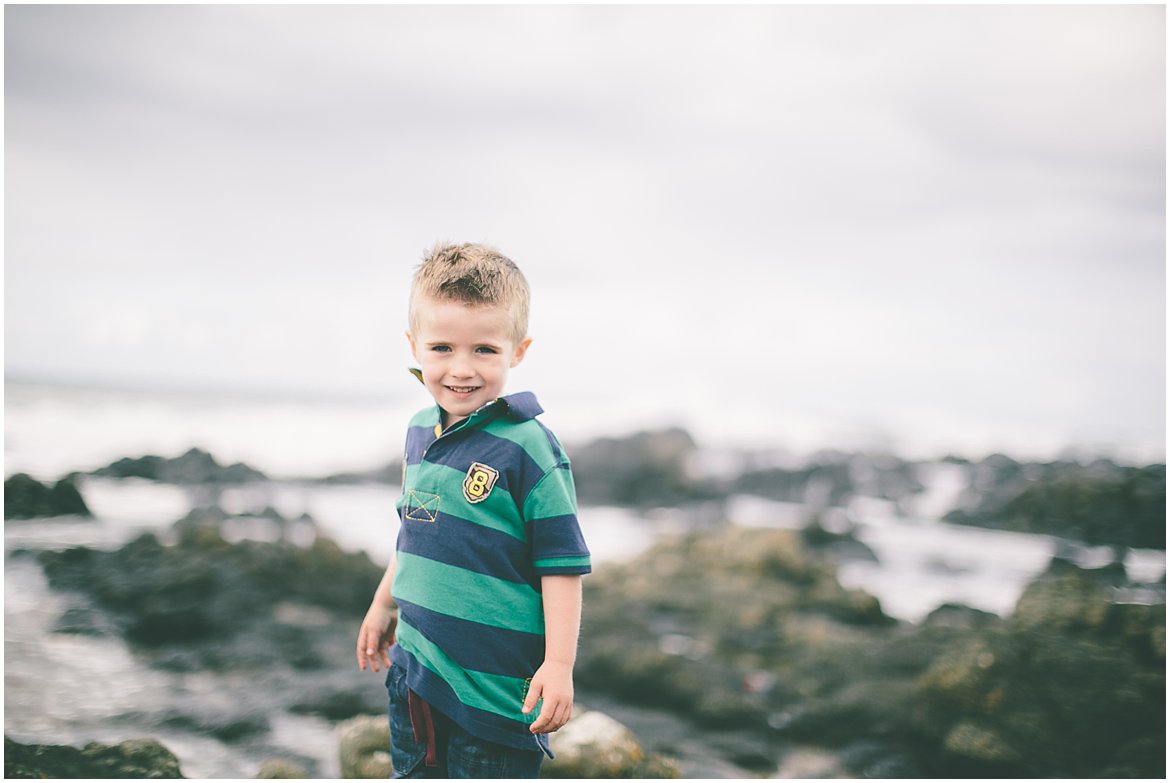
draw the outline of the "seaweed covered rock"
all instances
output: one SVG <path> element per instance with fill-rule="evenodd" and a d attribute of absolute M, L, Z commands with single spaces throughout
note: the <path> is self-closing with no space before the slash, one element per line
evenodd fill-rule
<path fill-rule="evenodd" d="M 111 625 L 139 651 L 152 651 L 155 662 L 172 669 L 261 667 L 278 653 L 284 661 L 301 670 L 324 665 L 320 644 L 331 643 L 330 634 L 349 640 L 354 620 L 362 617 L 383 571 L 363 553 L 346 553 L 330 538 L 319 536 L 307 547 L 290 542 L 226 541 L 214 526 L 179 526 L 179 540 L 169 547 L 148 533 L 111 552 L 82 547 L 38 554 L 52 588 L 83 593 L 99 612 L 103 627 Z"/>
<path fill-rule="evenodd" d="M 51 486 L 42 483 L 25 473 L 18 473 L 6 479 L 4 486 L 4 504 L 5 518 L 23 519 L 69 515 L 92 517 L 92 514 L 71 477 L 65 477 Z"/>
<path fill-rule="evenodd" d="M 856 690 L 815 716 L 805 708 L 800 693 L 822 691 L 844 681 L 830 665 L 847 669 L 874 658 L 857 656 L 857 645 L 894 627 L 876 599 L 863 592 L 846 590 L 838 583 L 828 558 L 805 547 L 798 531 L 732 528 L 665 540 L 632 562 L 607 565 L 586 581 L 582 640 L 577 671 L 580 685 L 632 703 L 669 709 L 684 714 L 704 729 L 741 731 L 758 736 L 760 748 L 768 749 L 777 725 L 840 724 L 892 714 L 882 679 L 856 680 L 870 684 L 863 695 Z M 759 752 L 757 762 L 761 771 L 774 763 L 769 750 Z M 821 668 L 802 669 L 814 662 Z"/>
<path fill-rule="evenodd" d="M 1010 620 L 947 649 L 921 678 L 915 692 L 914 723 L 919 732 L 940 742 L 940 751 L 956 768 L 988 774 L 1070 777 L 1164 777 L 1165 765 L 1165 653 L 1164 649 L 1165 607 L 1115 605 L 1097 573 L 1058 560 L 1024 591 Z"/>
<path fill-rule="evenodd" d="M 1142 467 L 1122 466 L 1104 458 L 1085 465 L 1076 462 L 1021 463 L 998 453 L 968 468 L 969 485 L 961 496 L 957 507 L 946 515 L 947 521 L 1016 531 L 1053 534 L 1076 539 L 1087 543 L 1164 549 L 1166 541 L 1166 473 L 1164 464 L 1153 464 Z"/>
<path fill-rule="evenodd" d="M 750 769 L 769 774 L 789 763 L 784 748 L 815 747 L 825 768 L 851 777 L 1036 777 L 1163 776 L 1165 750 L 1165 606 L 1115 604 L 1109 569 L 1090 572 L 1059 560 L 1023 593 L 1014 617 L 1007 620 L 958 606 L 943 607 L 921 626 L 893 623 L 870 595 L 841 588 L 823 551 L 809 548 L 796 531 L 729 529 L 665 540 L 632 561 L 601 566 L 586 582 L 578 681 L 583 699 L 592 691 L 628 703 L 668 709 L 686 717 L 703 733 L 729 731 L 758 748 Z"/>
<path fill-rule="evenodd" d="M 196 447 L 177 457 L 171 458 L 149 455 L 137 458 L 122 458 L 108 466 L 93 471 L 92 475 L 116 478 L 142 478 L 161 482 L 177 484 L 234 483 L 267 480 L 265 474 L 243 463 L 236 463 L 226 466 L 220 465 L 211 454 Z"/>
<path fill-rule="evenodd" d="M 132 739 L 113 746 L 91 743 L 80 749 L 71 746 L 53 745 L 23 745 L 5 736 L 4 772 L 6 778 L 182 778 L 178 759 L 167 749 L 154 739 Z"/>

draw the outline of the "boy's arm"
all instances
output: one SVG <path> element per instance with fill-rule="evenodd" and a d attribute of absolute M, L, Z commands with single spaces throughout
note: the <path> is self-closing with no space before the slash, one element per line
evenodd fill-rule
<path fill-rule="evenodd" d="M 544 700 L 538 719 L 531 725 L 530 731 L 534 733 L 554 732 L 567 723 L 572 713 L 573 691 L 572 671 L 575 663 L 581 616 L 582 594 L 582 580 L 580 575 L 548 575 L 541 578 L 545 627 L 546 645 L 544 662 L 533 676 L 523 707 L 523 714 L 530 713 L 540 699 Z"/>
<path fill-rule="evenodd" d="M 397 620 L 397 609 L 391 593 L 396 564 L 396 560 L 393 556 L 375 592 L 373 600 L 359 631 L 356 650 L 358 666 L 362 670 L 366 670 L 368 665 L 375 672 L 379 671 L 379 659 L 388 670 L 391 664 L 386 650 L 394 643 Z"/>

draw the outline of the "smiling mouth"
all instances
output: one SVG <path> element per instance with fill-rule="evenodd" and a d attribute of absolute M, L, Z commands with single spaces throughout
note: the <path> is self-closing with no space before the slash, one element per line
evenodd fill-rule
<path fill-rule="evenodd" d="M 467 387 L 449 386 L 449 385 L 445 387 L 450 391 L 461 394 L 466 394 L 474 391 L 479 387 Z"/>

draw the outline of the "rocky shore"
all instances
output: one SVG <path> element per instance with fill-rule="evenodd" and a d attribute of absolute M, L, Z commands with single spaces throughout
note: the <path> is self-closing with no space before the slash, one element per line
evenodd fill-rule
<path fill-rule="evenodd" d="M 893 622 L 870 595 L 841 589 L 825 556 L 795 531 L 727 529 L 664 541 L 636 560 L 599 569 L 586 583 L 585 619 L 578 677 L 582 689 L 602 691 L 617 700 L 672 710 L 721 742 L 735 764 L 758 775 L 790 774 L 815 759 L 816 777 L 1164 777 L 1165 765 L 1165 607 L 1113 603 L 1109 569 L 1095 572 L 1058 560 L 1024 592 L 1014 614 L 1006 620 L 958 606 L 940 608 L 920 627 Z M 670 755 L 678 738 L 648 736 L 647 748 Z"/>
<path fill-rule="evenodd" d="M 61 745 L 25 745 L 5 737 L 4 773 L 5 779 L 50 778 L 144 778 L 151 779 L 183 777 L 178 760 L 170 751 L 156 741 L 150 739 L 128 740 L 115 746 L 91 743 L 80 749 Z"/>
<path fill-rule="evenodd" d="M 579 500 L 584 504 L 653 508 L 716 503 L 744 494 L 806 505 L 814 513 L 847 506 L 858 497 L 886 500 L 898 515 L 913 515 L 928 487 L 928 477 L 941 466 L 958 473 L 962 485 L 950 507 L 938 512 L 943 519 L 959 524 L 1059 536 L 1095 545 L 1165 549 L 1166 465 L 1124 466 L 1110 460 L 1022 462 L 997 453 L 975 461 L 953 455 L 932 461 L 902 459 L 895 455 L 825 451 L 799 458 L 788 456 L 779 466 L 775 455 L 747 450 L 726 456 L 721 470 L 704 467 L 703 451 L 688 432 L 677 427 L 617 437 L 607 437 L 569 446 Z M 242 463 L 223 466 L 201 449 L 193 449 L 173 459 L 150 455 L 119 460 L 91 474 L 108 478 L 136 477 L 183 485 L 206 483 L 231 484 L 268 479 L 263 472 Z M 398 484 L 402 462 L 394 460 L 370 470 L 300 479 L 325 484 L 367 483 Z"/>
<path fill-rule="evenodd" d="M 871 594 L 843 588 L 836 578 L 839 557 L 868 555 L 847 530 L 811 524 L 800 530 L 745 529 L 708 522 L 701 531 L 664 539 L 633 560 L 601 566 L 587 579 L 577 696 L 588 706 L 553 743 L 566 758 L 546 767 L 546 776 L 581 777 L 1163 777 L 1165 772 L 1165 605 L 1126 604 L 1126 573 L 1119 563 L 1088 570 L 1058 558 L 1028 587 L 1006 619 L 959 605 L 943 606 L 918 625 L 897 622 Z M 117 638 L 147 667 L 174 673 L 213 673 L 242 688 L 235 704 L 177 701 L 139 718 L 139 723 L 215 738 L 258 762 L 240 775 L 264 777 L 318 776 L 316 762 L 274 744 L 274 715 L 310 716 L 369 739 L 385 706 L 382 684 L 353 666 L 353 636 L 383 570 L 363 554 L 344 551 L 307 516 L 288 519 L 272 508 L 240 517 L 211 504 L 110 551 L 88 547 L 8 553 L 40 565 L 51 589 L 69 598 L 54 627 L 56 633 Z M 719 477 L 696 470 L 694 441 L 682 430 L 598 442 L 575 458 L 582 499 L 642 506 L 718 502 L 739 491 L 802 503 L 811 516 L 865 493 L 909 514 L 923 489 L 920 466 L 892 459 L 828 454 L 800 468 L 749 464 Z M 1107 464 L 1031 466 L 991 457 L 979 463 L 952 462 L 971 483 L 954 510 L 974 523 L 1035 529 L 1063 524 L 1046 506 L 1079 496 L 1133 514 L 1111 539 L 1082 515 L 1068 517 L 1089 542 L 1155 544 L 1156 503 L 1164 501 L 1164 465 L 1129 470 Z M 112 746 L 24 746 L 6 743 L 7 776 L 61 776 L 84 767 L 87 777 L 112 776 L 121 762 L 147 776 L 179 776 L 156 745 L 137 740 Z M 97 474 L 209 487 L 268 478 L 246 465 L 221 466 L 209 454 L 193 450 L 179 457 L 122 459 Z M 84 502 L 70 476 L 50 487 L 24 475 L 5 482 L 8 515 L 83 514 Z M 375 770 L 382 761 L 372 745 L 360 763 Z M 1087 471 L 1096 489 L 1086 495 L 1076 477 Z M 361 480 L 388 480 L 392 465 Z M 628 749 L 619 760 L 605 755 L 619 745 Z"/>
<path fill-rule="evenodd" d="M 241 775 L 259 777 L 315 777 L 320 773 L 310 760 L 274 750 L 266 741 L 278 713 L 316 716 L 337 726 L 342 769 L 346 777 L 386 777 L 389 771 L 388 724 L 384 716 L 385 693 L 379 677 L 356 671 L 352 639 L 383 571 L 363 553 L 347 553 L 313 528 L 312 519 L 285 520 L 269 508 L 266 519 L 283 533 L 277 541 L 227 540 L 224 533 L 243 522 L 212 506 L 193 511 L 160 536 L 146 534 L 113 551 L 76 547 L 60 551 L 12 552 L 14 558 L 36 557 L 52 588 L 75 597 L 56 625 L 56 633 L 110 636 L 122 639 L 145 666 L 171 672 L 216 673 L 244 687 L 234 707 L 176 703 L 154 715 L 134 717 L 161 728 L 190 732 L 255 750 L 257 770 L 240 770 Z M 22 744 L 6 737 L 5 777 L 182 777 L 176 757 L 154 739 L 134 739 L 113 746 L 91 743 L 85 746 Z M 548 777 L 678 777 L 669 760 L 644 753 L 632 732 L 601 713 L 578 707 L 578 714 L 555 740 L 559 758 L 546 768 Z"/>

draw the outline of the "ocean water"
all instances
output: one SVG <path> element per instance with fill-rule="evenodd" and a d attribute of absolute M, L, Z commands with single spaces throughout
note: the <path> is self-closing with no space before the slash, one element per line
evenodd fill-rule
<path fill-rule="evenodd" d="M 211 452 L 222 463 L 244 461 L 276 479 L 218 490 L 217 502 L 232 514 L 251 515 L 271 506 L 290 519 L 306 512 L 345 549 L 366 551 L 376 563 L 388 563 L 397 529 L 396 488 L 383 485 L 320 485 L 297 478 L 379 467 L 397 456 L 406 418 L 419 406 L 416 398 L 380 403 L 241 399 L 42 387 L 9 383 L 5 399 L 5 476 L 22 471 L 52 481 L 71 471 L 87 471 L 126 456 L 176 456 L 194 445 Z M 68 600 L 50 590 L 35 560 L 13 554 L 19 550 L 85 546 L 115 548 L 145 531 L 163 531 L 195 505 L 208 502 L 207 490 L 93 477 L 81 479 L 81 490 L 97 519 L 10 520 L 5 523 L 5 733 L 20 741 L 83 744 L 90 741 L 117 742 L 132 736 L 154 735 L 179 755 L 185 775 L 208 778 L 252 776 L 259 766 L 254 750 L 191 732 L 152 724 L 146 717 L 171 704 L 214 705 L 249 687 L 221 675 L 164 673 L 142 666 L 119 639 L 60 635 L 50 632 Z M 862 588 L 877 596 L 888 614 L 916 623 L 943 603 L 958 602 L 1005 616 L 1062 543 L 1051 537 L 961 527 L 938 522 L 962 485 L 952 466 L 937 465 L 911 519 L 897 516 L 887 501 L 862 497 L 840 512 L 878 559 L 844 562 L 837 573 L 844 586 Z M 639 513 L 624 508 L 582 507 L 580 520 L 597 563 L 631 557 L 647 549 L 658 537 L 687 529 L 694 522 L 678 511 Z M 319 776 L 339 775 L 335 729 L 323 719 L 281 713 L 273 716 L 265 747 L 314 760 Z M 805 507 L 744 496 L 731 499 L 724 512 L 732 525 L 799 528 L 808 516 Z M 1132 549 L 1125 562 L 1132 578 L 1153 582 L 1165 576 L 1165 553 Z M 1075 548 L 1083 566 L 1104 565 L 1112 554 L 1107 548 Z M 264 523 L 239 524 L 238 536 L 265 537 Z"/>

